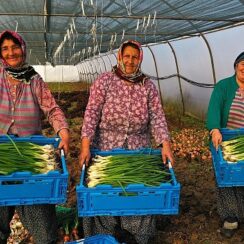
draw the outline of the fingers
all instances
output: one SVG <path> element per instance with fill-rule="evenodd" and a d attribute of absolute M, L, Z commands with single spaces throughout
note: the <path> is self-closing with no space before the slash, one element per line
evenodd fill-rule
<path fill-rule="evenodd" d="M 213 131 L 212 136 L 212 141 L 214 146 L 217 151 L 219 146 L 222 142 L 222 135 L 218 129 L 217 129 Z"/>
<path fill-rule="evenodd" d="M 170 161 L 172 166 L 174 165 L 175 161 L 173 156 L 170 152 L 170 154 L 162 154 L 162 159 L 164 164 L 167 164 L 167 159 Z"/>
<path fill-rule="evenodd" d="M 167 162 L 167 158 L 165 154 L 162 155 L 163 164 L 166 164 Z"/>
<path fill-rule="evenodd" d="M 171 150 L 170 143 L 166 141 L 163 143 L 162 154 L 162 159 L 164 164 L 168 163 L 167 162 L 167 158 L 171 163 L 173 166 L 174 162 L 174 158 Z"/>
<path fill-rule="evenodd" d="M 58 148 L 61 149 L 65 150 L 64 151 L 65 156 L 67 156 L 69 152 L 69 144 L 67 143 L 65 143 L 61 141 Z"/>
<path fill-rule="evenodd" d="M 83 165 L 84 163 L 87 167 L 89 164 L 90 158 L 90 156 L 91 158 L 90 153 L 81 153 L 79 159 L 79 164 L 82 169 Z"/>

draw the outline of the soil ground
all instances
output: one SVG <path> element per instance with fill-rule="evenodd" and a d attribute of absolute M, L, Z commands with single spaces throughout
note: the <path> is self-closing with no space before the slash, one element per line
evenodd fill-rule
<path fill-rule="evenodd" d="M 233 244 L 244 243 L 244 227 L 240 228 L 232 239 L 226 239 L 221 236 L 219 232 L 220 221 L 216 209 L 214 171 L 212 165 L 211 157 L 208 148 L 208 133 L 204 128 L 203 123 L 186 116 L 179 117 L 166 110 L 166 114 L 173 141 L 172 145 L 176 161 L 174 169 L 177 179 L 181 183 L 180 204 L 180 213 L 176 216 L 157 216 L 157 231 L 154 237 L 149 243 L 154 244 Z M 70 176 L 68 199 L 66 206 L 71 207 L 75 207 L 76 203 L 75 185 L 79 183 L 80 170 L 78 165 L 78 161 L 80 140 L 80 134 L 83 117 L 88 98 L 88 93 L 84 91 L 74 91 L 70 92 L 54 92 L 54 96 L 66 115 L 71 129 L 71 137 L 70 154 L 67 158 L 67 162 Z M 45 120 L 43 124 L 44 129 L 43 131 L 46 136 L 53 135 L 53 131 Z"/>

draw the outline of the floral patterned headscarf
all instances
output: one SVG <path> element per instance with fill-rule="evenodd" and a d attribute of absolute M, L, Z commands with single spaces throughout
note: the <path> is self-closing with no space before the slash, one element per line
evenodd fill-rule
<path fill-rule="evenodd" d="M 143 58 L 143 51 L 140 43 L 136 41 L 132 40 L 128 40 L 128 41 L 123 42 L 119 49 L 117 59 L 117 65 L 113 67 L 113 72 L 117 75 L 122 79 L 126 80 L 132 83 L 144 83 L 145 79 L 147 78 L 141 71 L 141 65 Z M 135 72 L 131 74 L 127 74 L 125 71 L 125 66 L 123 62 L 123 56 L 124 46 L 130 46 L 128 45 L 132 44 L 138 47 L 139 53 L 139 61 L 138 66 Z"/>
<path fill-rule="evenodd" d="M 6 36 L 7 33 L 9 37 L 10 36 L 11 36 L 16 39 L 17 39 L 20 44 L 21 50 L 22 48 L 23 57 L 23 61 L 20 67 L 16 68 L 13 68 L 10 66 L 8 64 L 2 57 L 0 54 L 0 60 L 2 65 L 5 69 L 7 73 L 15 79 L 17 79 L 28 83 L 31 78 L 35 75 L 37 74 L 33 67 L 27 64 L 26 61 L 26 44 L 22 37 L 16 32 L 9 30 L 4 30 L 0 35 L 0 42 L 5 39 L 9 39 Z"/>

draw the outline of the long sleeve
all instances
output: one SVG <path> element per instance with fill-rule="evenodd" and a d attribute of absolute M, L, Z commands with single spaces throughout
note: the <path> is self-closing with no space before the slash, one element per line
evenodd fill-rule
<path fill-rule="evenodd" d="M 148 99 L 150 127 L 151 133 L 157 144 L 157 145 L 161 144 L 164 140 L 169 140 L 169 135 L 167 123 L 166 121 L 164 112 L 160 101 L 159 94 L 154 84 L 151 81 L 149 88 L 149 101 Z"/>
<path fill-rule="evenodd" d="M 227 123 L 229 115 L 229 111 L 237 89 L 238 89 L 238 84 L 237 84 L 235 75 L 230 77 L 229 77 L 218 82 L 215 87 L 212 93 L 209 104 L 208 108 L 207 119 L 207 127 L 210 131 L 211 130 L 215 128 L 223 128 L 227 126 Z"/>
<path fill-rule="evenodd" d="M 103 105 L 105 101 L 106 91 L 106 85 L 108 78 L 109 80 L 109 75 L 108 73 L 104 73 L 93 83 L 90 89 L 90 94 L 88 103 L 86 108 L 82 129 L 81 137 L 86 137 L 90 139 L 90 141 L 93 141 L 95 135 L 96 129 L 101 118 L 101 116 Z"/>
<path fill-rule="evenodd" d="M 34 83 L 34 91 L 36 95 L 38 103 L 41 109 L 47 118 L 49 122 L 54 129 L 57 134 L 61 129 L 67 128 L 68 130 L 68 125 L 64 114 L 60 108 L 57 104 L 48 87 L 46 84 L 39 75 L 37 75 L 32 82 Z"/>
<path fill-rule="evenodd" d="M 223 91 L 220 86 L 216 86 L 213 91 L 211 96 L 208 108 L 207 119 L 207 128 L 210 130 L 214 129 L 218 129 L 222 127 L 222 119 L 221 121 L 222 115 L 222 109 L 224 105 Z"/>

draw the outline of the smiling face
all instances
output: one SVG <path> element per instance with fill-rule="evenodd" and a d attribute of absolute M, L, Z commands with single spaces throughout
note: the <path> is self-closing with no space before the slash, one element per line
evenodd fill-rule
<path fill-rule="evenodd" d="M 139 58 L 140 53 L 139 50 L 131 46 L 128 46 L 124 48 L 122 56 L 122 60 L 124 65 L 126 74 L 132 74 L 137 71 L 138 65 L 140 61 Z"/>
<path fill-rule="evenodd" d="M 20 67 L 22 65 L 23 61 L 23 53 L 21 48 L 20 45 L 16 44 L 12 39 L 6 39 L 2 42 L 1 49 L 1 57 L 5 60 L 8 65 L 14 68 Z"/>
<path fill-rule="evenodd" d="M 244 60 L 241 61 L 237 64 L 235 68 L 236 74 L 236 78 L 238 83 L 241 88 L 244 88 Z"/>

